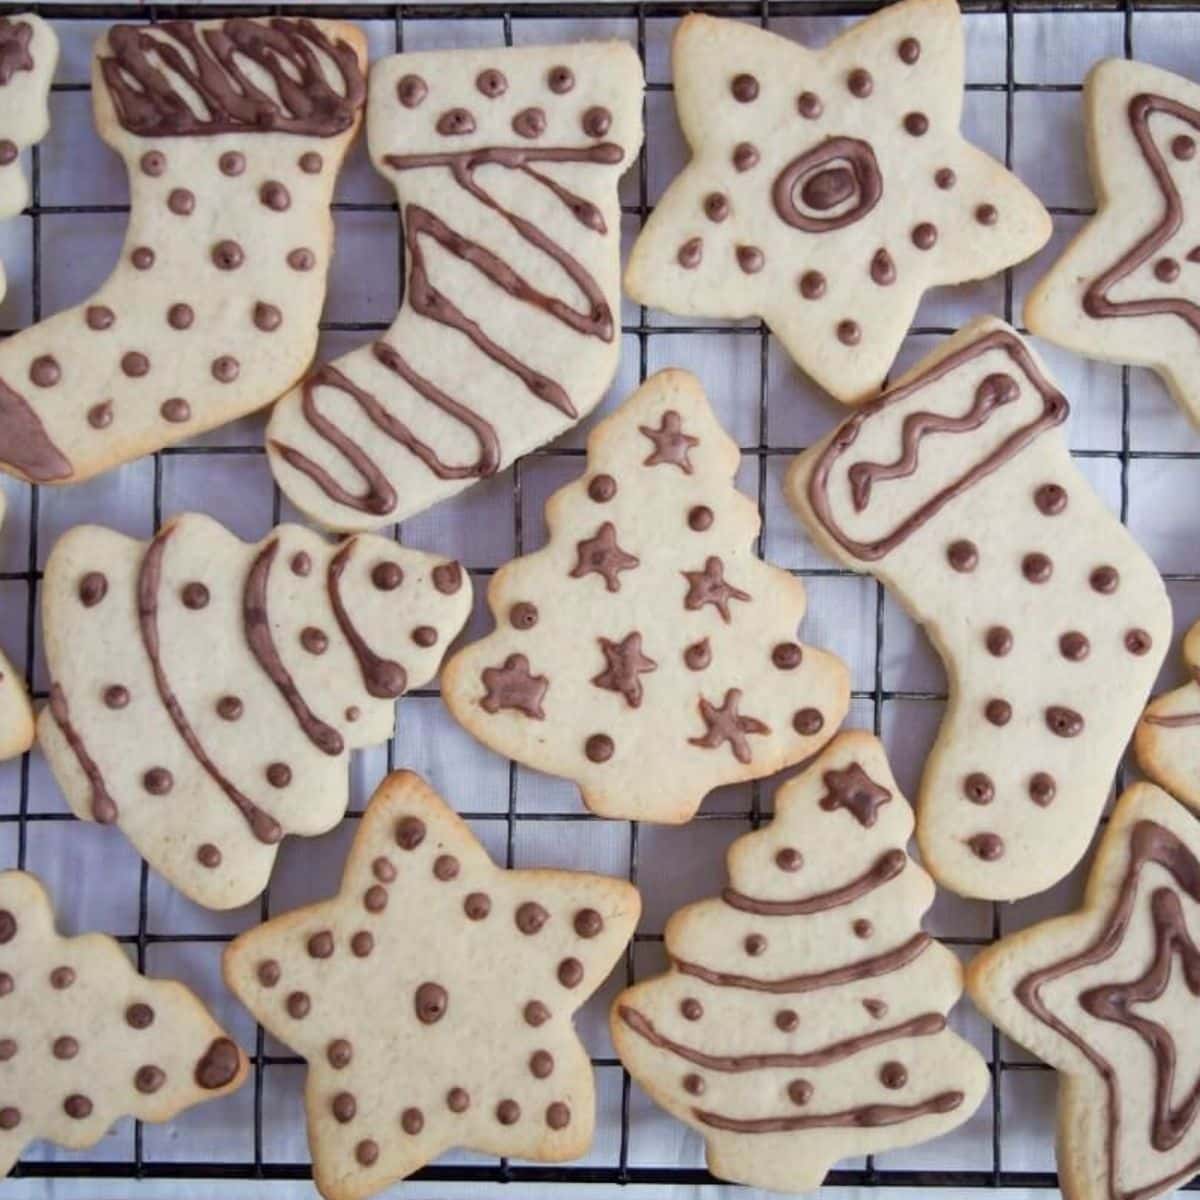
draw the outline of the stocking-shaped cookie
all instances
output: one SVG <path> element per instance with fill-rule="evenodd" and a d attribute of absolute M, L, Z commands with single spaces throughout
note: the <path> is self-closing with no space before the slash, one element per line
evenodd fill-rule
<path fill-rule="evenodd" d="M 5 656 L 0 651 L 0 760 L 8 759 L 27 750 L 33 741 L 34 729 L 31 709 L 22 677 L 12 666 Z M 4 494 L 0 491 L 0 524 L 2 524 L 6 505 Z"/>
<path fill-rule="evenodd" d="M 19 871 L 0 872 L 0 1176 L 7 1174 L 27 1144 L 41 1137 L 73 1150 L 98 1144 L 118 1118 L 129 1115 L 143 1121 L 162 1122 L 199 1103 L 225 1095 L 240 1087 L 249 1069 L 245 1056 L 188 989 L 176 982 L 153 980 L 136 973 L 125 950 L 111 937 L 97 933 L 67 938 L 56 933 L 50 900 L 35 876 Z"/>
<path fill-rule="evenodd" d="M 924 864 L 941 884 L 963 895 L 1000 899 L 1025 896 L 1050 886 L 1074 865 L 1090 840 L 1118 763 L 1169 641 L 1171 616 L 1163 584 L 1149 559 L 1073 466 L 1062 431 L 1069 407 L 1031 350 L 1002 321 L 985 317 L 964 328 L 872 402 L 793 463 L 785 491 L 818 545 L 854 570 L 870 572 L 892 588 L 915 618 L 925 625 L 949 673 L 949 704 L 921 783 L 917 830 Z"/>
<path fill-rule="evenodd" d="M 78 483 L 105 469 L 236 418 L 272 402 L 305 371 L 315 350 L 333 234 L 328 208 L 340 163 L 358 127 L 364 93 L 365 42 L 353 25 L 302 18 L 232 19 L 203 22 L 172 21 L 156 26 L 115 26 L 98 40 L 93 52 L 92 93 L 97 128 L 105 141 L 122 155 L 129 173 L 132 209 L 120 262 L 94 296 L 0 344 L 0 468 L 36 483 Z"/>
<path fill-rule="evenodd" d="M 12 217 L 28 204 L 29 188 L 20 160 L 20 150 L 41 140 L 49 129 L 48 94 L 58 55 L 58 40 L 51 26 L 33 14 L 21 14 L 13 17 L 0 17 L 0 219 Z M 6 283 L 3 266 L 0 262 L 0 300 L 5 295 Z"/>
<path fill-rule="evenodd" d="M 966 141 L 959 130 L 963 98 L 963 23 L 956 0 L 906 0 L 885 7 L 817 51 L 749 23 L 692 13 L 679 23 L 672 48 L 674 91 L 679 119 L 693 157 L 658 202 L 631 254 L 624 282 L 632 298 L 679 314 L 706 317 L 762 316 L 799 367 L 844 403 L 857 403 L 878 392 L 928 287 L 986 277 L 1035 253 L 1051 235 L 1051 219 L 1037 197 L 999 163 Z"/>
<path fill-rule="evenodd" d="M 407 257 L 407 283 L 400 313 L 383 337 L 330 364 L 321 364 L 274 409 L 267 437 L 271 466 L 288 498 L 314 519 L 334 529 L 361 530 L 404 518 L 507 466 L 514 458 L 564 432 L 597 405 L 617 368 L 620 334 L 618 179 L 635 161 L 641 141 L 642 74 L 631 47 L 615 43 L 398 55 L 373 64 L 367 132 L 374 164 L 397 189 Z"/>
<path fill-rule="evenodd" d="M 772 825 L 736 840 L 728 854 L 730 884 L 720 896 L 690 905 L 670 918 L 665 935 L 670 970 L 623 992 L 612 1006 L 612 1037 L 625 1067 L 656 1101 L 705 1137 L 710 1170 L 720 1178 L 790 1193 L 815 1189 L 836 1160 L 929 1140 L 969 1120 L 988 1088 L 988 1071 L 978 1052 L 947 1029 L 946 1014 L 962 993 L 962 971 L 956 956 L 919 930 L 920 918 L 933 899 L 933 882 L 905 853 L 914 822 L 877 739 L 853 731 L 837 738 L 805 772 L 779 789 Z"/>
<path fill-rule="evenodd" d="M 967 989 L 978 1008 L 1007 1035 L 1060 1072 L 1056 1149 L 1060 1184 L 1066 1200 L 1155 1200 L 1183 1184 L 1200 1170 L 1200 1094 L 1196 1082 L 1200 1043 L 1197 1003 L 1200 996 L 1200 823 L 1159 788 L 1139 783 L 1123 793 L 1096 852 L 1081 909 L 1014 933 L 983 951 L 968 965 Z"/>
<path fill-rule="evenodd" d="M 717 421 L 695 376 L 671 369 L 652 377 L 589 436 L 586 475 L 557 492 L 547 503 L 548 546 L 502 567 L 491 579 L 487 599 L 498 628 L 451 659 L 443 673 L 442 696 L 455 717 L 480 740 L 508 757 L 577 782 L 588 807 L 603 816 L 676 823 L 689 820 L 710 788 L 767 775 L 812 755 L 836 730 L 849 707 L 848 673 L 838 658 L 794 641 L 806 600 L 801 581 L 755 557 L 751 547 L 760 525 L 757 507 L 731 484 L 740 453 Z"/>
<path fill-rule="evenodd" d="M 62 790 L 79 818 L 119 825 L 150 864 L 195 901 L 217 909 L 246 903 L 265 887 L 282 836 L 322 834 L 341 819 L 348 801 L 347 759 L 351 749 L 386 741 L 393 734 L 395 698 L 430 679 L 470 609 L 470 584 L 458 565 L 368 534 L 334 546 L 301 525 L 281 525 L 259 543 L 247 545 L 205 515 L 189 514 L 172 521 L 148 544 L 97 526 L 76 527 L 57 542 L 46 567 L 43 589 L 44 645 L 51 683 L 49 703 L 39 715 L 39 741 Z"/>
<path fill-rule="evenodd" d="M 1086 78 L 1083 95 L 1089 159 L 1098 210 L 1027 298 L 1024 317 L 1032 332 L 1094 358 L 1149 366 L 1159 373 L 1184 411 L 1200 425 L 1200 176 L 1195 159 L 1200 138 L 1200 84 L 1148 64 L 1111 59 L 1095 66 Z"/>
<path fill-rule="evenodd" d="M 1147 707 L 1136 729 L 1134 741 L 1138 762 L 1147 775 L 1193 809 L 1200 810 L 1200 621 L 1191 627 L 1183 641 L 1183 657 L 1192 678 L 1187 684 L 1155 697 Z"/>
<path fill-rule="evenodd" d="M 578 1157 L 589 1148 L 595 1123 L 593 1067 L 572 1025 L 572 1014 L 601 986 L 631 938 L 641 908 L 637 890 L 623 879 L 565 870 L 505 870 L 496 866 L 463 820 L 416 775 L 397 771 L 383 780 L 362 817 L 336 897 L 287 913 L 241 935 L 225 950 L 225 982 L 269 1031 L 307 1059 L 306 1110 L 315 1184 L 327 1200 L 361 1200 L 407 1176 L 453 1146 L 552 1163 Z"/>

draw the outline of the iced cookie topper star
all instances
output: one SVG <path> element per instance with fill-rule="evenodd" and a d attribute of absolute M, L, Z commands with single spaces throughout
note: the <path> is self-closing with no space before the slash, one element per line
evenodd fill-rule
<path fill-rule="evenodd" d="M 1194 1074 L 1200 1042 L 1194 1015 L 1200 987 L 1200 825 L 1163 791 L 1143 783 L 1128 790 L 1119 803 L 1099 849 L 1081 911 L 1019 932 L 985 951 L 969 968 L 969 991 L 986 1016 L 1065 1075 L 1059 1106 L 1059 1166 L 1064 1194 L 1076 1200 L 1150 1200 L 1169 1191 L 1200 1169 L 1200 1087 Z"/>
<path fill-rule="evenodd" d="M 963 92 L 963 34 L 955 0 L 904 0 L 861 23 L 816 52 L 748 24 L 693 14 L 681 21 L 672 46 L 676 104 L 693 159 L 660 200 L 632 252 L 625 285 L 635 300 L 685 315 L 764 318 L 802 369 L 843 402 L 861 402 L 877 389 L 888 371 L 926 287 L 988 276 L 1033 254 L 1050 237 L 1050 218 L 1037 198 L 1000 164 L 965 141 L 959 131 Z"/>
<path fill-rule="evenodd" d="M 226 952 L 227 983 L 267 1028 L 309 1060 L 306 1097 L 315 1179 L 323 1195 L 341 1200 L 367 1196 L 416 1170 L 453 1145 L 547 1162 L 578 1157 L 590 1144 L 594 1122 L 594 1088 L 590 1060 L 571 1023 L 572 1014 L 603 982 L 630 938 L 641 909 L 637 891 L 623 880 L 569 871 L 497 868 L 463 821 L 417 776 L 400 771 L 385 779 L 364 815 L 336 898 L 282 916 L 239 937 Z"/>
<path fill-rule="evenodd" d="M 1091 357 L 1149 366 L 1161 374 L 1176 399 L 1194 421 L 1200 422 L 1200 222 L 1195 210 L 1200 194 L 1200 84 L 1146 64 L 1112 59 L 1094 66 L 1083 86 L 1090 166 L 1099 210 L 1028 297 L 1025 316 L 1032 331 Z"/>

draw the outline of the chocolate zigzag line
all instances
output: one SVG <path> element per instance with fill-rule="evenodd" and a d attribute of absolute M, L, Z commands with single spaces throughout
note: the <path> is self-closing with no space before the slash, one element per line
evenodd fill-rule
<path fill-rule="evenodd" d="M 208 755 L 183 711 L 181 703 L 171 687 L 162 662 L 158 625 L 158 595 L 162 573 L 162 562 L 168 541 L 175 531 L 175 526 L 168 526 L 155 536 L 145 554 L 139 572 L 137 584 L 138 619 L 143 644 L 150 661 L 159 697 L 177 731 L 194 758 L 240 812 L 256 838 L 264 844 L 273 845 L 281 840 L 283 832 L 278 822 L 259 807 L 224 775 Z"/>
<path fill-rule="evenodd" d="M 659 1031 L 648 1017 L 630 1006 L 621 1005 L 618 1010 L 624 1023 L 651 1044 L 698 1066 L 721 1073 L 743 1073 L 772 1068 L 827 1067 L 877 1045 L 902 1038 L 929 1036 L 942 1032 L 946 1027 L 945 1015 L 934 1012 L 919 1015 L 899 1024 L 845 1039 L 815 1050 L 800 1053 L 780 1052 L 726 1056 L 712 1055 L 671 1039 Z"/>
<path fill-rule="evenodd" d="M 114 26 L 107 37 L 113 56 L 100 58 L 100 67 L 120 123 L 128 132 L 144 137 L 283 132 L 329 138 L 350 128 L 365 97 L 365 83 L 356 52 L 346 41 L 332 42 L 311 20 L 276 18 L 267 23 L 237 17 L 199 32 L 193 22 L 171 21 L 148 27 Z M 152 53 L 202 99 L 209 112 L 208 120 L 198 117 L 167 76 L 150 61 Z M 237 62 L 240 53 L 269 74 L 279 94 L 276 99 L 258 87 Z M 329 87 L 318 51 L 335 64 L 341 76 L 344 95 Z"/>
<path fill-rule="evenodd" d="M 769 980 L 751 976 L 716 971 L 703 965 L 675 959 L 677 970 L 718 987 L 731 987 L 780 994 L 799 994 L 869 978 L 873 978 L 897 970 L 918 958 L 932 943 L 930 935 L 920 932 L 898 947 L 876 956 L 824 971 Z"/>
<path fill-rule="evenodd" d="M 385 156 L 384 161 L 396 171 L 448 167 L 457 186 L 506 220 L 525 241 L 555 261 L 586 299 L 586 308 L 580 311 L 537 289 L 489 249 L 457 233 L 430 210 L 410 203 L 403 212 L 410 265 L 407 302 L 415 313 L 464 333 L 481 352 L 522 381 L 532 394 L 574 420 L 579 413 L 560 384 L 537 372 L 493 340 L 430 282 L 420 238 L 428 236 L 485 276 L 516 301 L 539 308 L 578 333 L 610 342 L 616 333 L 611 310 L 596 279 L 560 245 L 531 222 L 500 205 L 473 177 L 480 165 L 492 164 L 519 171 L 551 191 L 584 227 L 602 235 L 608 230 L 598 207 L 527 165 L 531 162 L 568 162 L 612 165 L 623 160 L 624 150 L 610 142 L 589 147 L 487 148 L 459 153 Z M 302 384 L 301 412 L 314 432 L 334 447 L 367 483 L 365 492 L 353 494 L 311 457 L 276 439 L 271 444 L 287 463 L 313 481 L 332 501 L 379 516 L 394 510 L 398 501 L 394 487 L 368 453 L 318 408 L 315 393 L 319 386 L 335 387 L 351 398 L 379 430 L 415 454 L 436 477 L 447 480 L 488 477 L 499 468 L 501 453 L 498 433 L 491 423 L 414 370 L 396 347 L 382 339 L 372 348 L 377 361 L 399 375 L 416 393 L 468 430 L 480 449 L 473 463 L 448 464 L 372 394 L 360 388 L 334 367 L 321 364 Z"/>
<path fill-rule="evenodd" d="M 714 1112 L 693 1108 L 693 1115 L 705 1125 L 728 1132 L 751 1134 L 801 1131 L 818 1128 L 850 1127 L 873 1128 L 897 1124 L 935 1113 L 948 1113 L 958 1108 L 966 1097 L 962 1091 L 945 1091 L 919 1103 L 907 1105 L 872 1104 L 830 1113 L 819 1113 L 748 1119 L 736 1118 Z"/>
<path fill-rule="evenodd" d="M 906 867 L 908 859 L 903 850 L 893 849 L 882 854 L 868 870 L 842 887 L 796 900 L 784 901 L 759 899 L 727 887 L 722 893 L 722 900 L 733 908 L 763 916 L 798 916 L 814 914 L 853 902 L 899 875 Z"/>

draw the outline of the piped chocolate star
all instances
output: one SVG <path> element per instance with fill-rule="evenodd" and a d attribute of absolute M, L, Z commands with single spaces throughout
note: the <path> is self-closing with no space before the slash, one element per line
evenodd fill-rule
<path fill-rule="evenodd" d="M 827 812 L 843 808 L 849 811 L 861 826 L 869 828 L 875 824 L 879 807 L 891 800 L 891 791 L 874 782 L 859 763 L 855 762 L 842 770 L 833 769 L 826 772 L 823 779 L 827 792 L 820 802 L 821 808 Z"/>
<path fill-rule="evenodd" d="M 682 573 L 688 582 L 689 588 L 684 603 L 687 610 L 697 610 L 708 604 L 714 605 L 719 611 L 723 620 L 728 624 L 731 620 L 729 601 L 733 599 L 746 602 L 751 600 L 751 595 L 726 582 L 724 578 L 724 565 L 721 559 L 710 555 L 701 571 L 686 571 Z"/>
<path fill-rule="evenodd" d="M 619 572 L 635 569 L 640 561 L 636 556 L 626 553 L 617 543 L 615 526 L 610 522 L 604 522 L 594 537 L 577 542 L 578 561 L 570 573 L 572 578 L 580 578 L 591 573 L 598 573 L 604 578 L 606 589 L 610 592 L 620 591 Z"/>
<path fill-rule="evenodd" d="M 720 708 L 701 697 L 699 704 L 699 710 L 707 728 L 704 736 L 689 738 L 689 744 L 709 749 L 715 748 L 727 742 L 737 760 L 744 764 L 752 761 L 752 753 L 746 734 L 766 735 L 771 733 L 770 727 L 757 718 L 740 715 L 738 709 L 742 694 L 739 688 L 728 689 Z"/>
<path fill-rule="evenodd" d="M 690 448 L 699 445 L 699 438 L 683 433 L 681 417 L 678 412 L 670 410 L 663 413 L 658 430 L 641 424 L 639 431 L 653 442 L 654 448 L 643 464 L 649 466 L 664 464 L 676 465 L 687 474 L 692 474 L 693 470 L 689 455 Z"/>
<path fill-rule="evenodd" d="M 657 663 L 642 653 L 642 634 L 634 630 L 618 643 L 603 637 L 597 639 L 606 661 L 606 669 L 591 680 L 596 687 L 621 693 L 632 708 L 641 706 L 643 690 L 639 675 L 657 670 Z"/>
<path fill-rule="evenodd" d="M 542 703 L 550 682 L 545 675 L 532 675 L 527 657 L 521 653 L 507 656 L 502 666 L 485 668 L 482 673 L 486 694 L 480 702 L 485 711 L 493 714 L 503 709 L 515 709 L 534 719 L 545 719 Z"/>

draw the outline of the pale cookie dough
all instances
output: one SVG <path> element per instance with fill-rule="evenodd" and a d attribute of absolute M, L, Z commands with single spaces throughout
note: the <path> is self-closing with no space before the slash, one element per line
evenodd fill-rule
<path fill-rule="evenodd" d="M 91 95 L 100 136 L 122 156 L 129 174 L 132 210 L 120 261 L 108 280 L 85 302 L 0 343 L 0 469 L 35 483 L 73 483 L 268 405 L 302 376 L 315 352 L 333 237 L 329 206 L 338 169 L 359 125 L 364 96 L 365 38 L 352 25 L 318 19 L 235 19 L 113 27 L 94 45 Z"/>
<path fill-rule="evenodd" d="M 51 26 L 33 14 L 0 17 L 0 221 L 20 212 L 29 203 L 29 187 L 20 159 L 21 150 L 42 140 L 49 128 L 48 95 L 58 56 L 58 40 Z M 6 286 L 3 264 L 0 262 L 0 300 L 4 297 Z"/>
<path fill-rule="evenodd" d="M 1124 793 L 1100 842 L 1081 909 L 1010 935 L 981 953 L 968 967 L 968 991 L 978 1008 L 1007 1035 L 1059 1071 L 1057 1152 L 1059 1181 L 1065 1200 L 1153 1200 L 1190 1179 L 1200 1167 L 1200 1129 L 1195 1075 L 1200 1053 L 1200 1027 L 1195 1016 L 1200 974 L 1200 827 L 1193 816 L 1156 787 L 1138 783 Z"/>
<path fill-rule="evenodd" d="M 1200 425 L 1200 164 L 1196 160 L 1200 131 L 1200 85 L 1154 66 L 1122 60 L 1107 60 L 1091 68 L 1083 92 L 1089 161 L 1098 210 L 1028 297 L 1023 315 L 1032 332 L 1089 357 L 1149 366 L 1159 373 L 1184 411 Z"/>
<path fill-rule="evenodd" d="M 1200 621 L 1190 628 L 1183 641 L 1182 653 L 1192 679 L 1187 684 L 1155 697 L 1147 707 L 1136 729 L 1134 744 L 1139 765 L 1149 777 L 1191 808 L 1200 810 Z"/>
<path fill-rule="evenodd" d="M 877 739 L 861 731 L 840 735 L 808 769 L 779 789 L 772 825 L 736 840 L 727 854 L 730 883 L 719 896 L 689 905 L 669 919 L 665 935 L 670 970 L 619 994 L 612 1008 L 610 1028 L 624 1066 L 659 1104 L 704 1136 L 710 1170 L 721 1179 L 787 1192 L 815 1190 L 835 1161 L 929 1140 L 968 1121 L 988 1089 L 989 1075 L 981 1055 L 947 1028 L 946 1015 L 962 993 L 962 969 L 955 955 L 919 930 L 921 916 L 933 900 L 933 882 L 905 853 L 914 820 Z"/>
<path fill-rule="evenodd" d="M 940 884 L 965 896 L 1008 900 L 1041 891 L 1069 872 L 1089 843 L 1124 750 L 1169 642 L 1172 616 L 1163 583 L 1153 564 L 1073 465 L 1062 430 L 1069 406 L 1032 351 L 1000 320 L 982 317 L 945 342 L 882 395 L 793 462 L 784 491 L 819 547 L 855 571 L 869 572 L 884 582 L 927 631 L 947 668 L 950 700 L 919 789 L 918 836 L 923 862 Z"/>
<path fill-rule="evenodd" d="M 473 735 L 503 755 L 577 783 L 589 808 L 602 816 L 676 823 L 690 820 L 708 791 L 721 785 L 770 775 L 813 754 L 833 735 L 849 708 L 849 674 L 839 658 L 795 641 L 807 598 L 799 579 L 756 558 L 752 545 L 761 525 L 756 505 L 733 486 L 740 451 L 717 421 L 695 376 L 669 369 L 653 376 L 589 436 L 586 474 L 553 495 L 545 511 L 551 538 L 546 548 L 502 566 L 489 582 L 488 601 L 497 629 L 452 657 L 443 673 L 442 695 L 451 712 Z"/>
<path fill-rule="evenodd" d="M 34 727 L 32 713 L 23 678 L 0 651 L 0 761 L 14 757 L 28 750 L 34 739 Z M 4 494 L 0 491 L 0 525 L 3 524 L 6 502 Z"/>
<path fill-rule="evenodd" d="M 467 826 L 420 778 L 406 771 L 385 778 L 362 818 L 337 897 L 281 916 L 237 938 L 224 953 L 225 981 L 267 1029 L 309 1061 L 305 1098 L 315 1183 L 327 1200 L 357 1200 L 382 1190 L 455 1146 L 552 1163 L 578 1157 L 590 1146 L 595 1118 L 594 1081 L 588 1056 L 572 1027 L 571 1015 L 603 982 L 632 936 L 641 907 L 637 890 L 623 880 L 563 870 L 503 870 L 495 865 Z"/>
<path fill-rule="evenodd" d="M 761 315 L 803 371 L 842 402 L 859 403 L 877 392 L 911 324 L 921 295 L 928 287 L 986 277 L 1035 253 L 1050 237 L 1051 219 L 1039 200 L 999 163 L 964 140 L 959 130 L 963 96 L 963 30 L 956 0 L 905 0 L 869 17 L 817 52 L 747 23 L 693 14 L 682 19 L 675 36 L 673 54 L 676 106 L 693 158 L 659 201 L 633 249 L 625 276 L 626 289 L 635 300 L 682 315 L 738 318 Z"/>
<path fill-rule="evenodd" d="M 194 901 L 219 910 L 246 903 L 265 888 L 282 836 L 323 834 L 341 820 L 347 805 L 349 751 L 389 740 L 394 730 L 394 700 L 430 679 L 470 610 L 471 584 L 459 565 L 368 534 L 334 545 L 299 525 L 281 525 L 259 543 L 246 544 L 207 516 L 189 513 L 170 522 L 147 544 L 97 526 L 77 527 L 58 540 L 45 569 L 42 624 L 51 695 L 38 720 L 38 739 L 58 783 L 79 818 L 118 825 L 152 866 Z"/>
<path fill-rule="evenodd" d="M 374 164 L 397 190 L 407 255 L 404 305 L 384 336 L 331 363 L 319 365 L 275 408 L 268 432 L 269 463 L 283 491 L 311 518 L 334 529 L 357 530 L 403 519 L 504 468 L 518 456 L 561 434 L 594 409 L 614 376 L 620 349 L 620 176 L 635 163 L 642 139 L 642 71 L 632 47 L 614 43 L 401 54 L 372 65 L 367 135 Z"/>
<path fill-rule="evenodd" d="M 232 1093 L 243 1083 L 249 1067 L 245 1056 L 188 988 L 177 982 L 153 980 L 138 974 L 115 939 L 96 933 L 67 938 L 56 933 L 50 900 L 35 876 L 17 870 L 0 873 L 0 1176 L 7 1174 L 28 1144 L 41 1137 L 73 1151 L 96 1145 L 121 1116 L 157 1123 L 169 1120 L 188 1107 Z"/>

